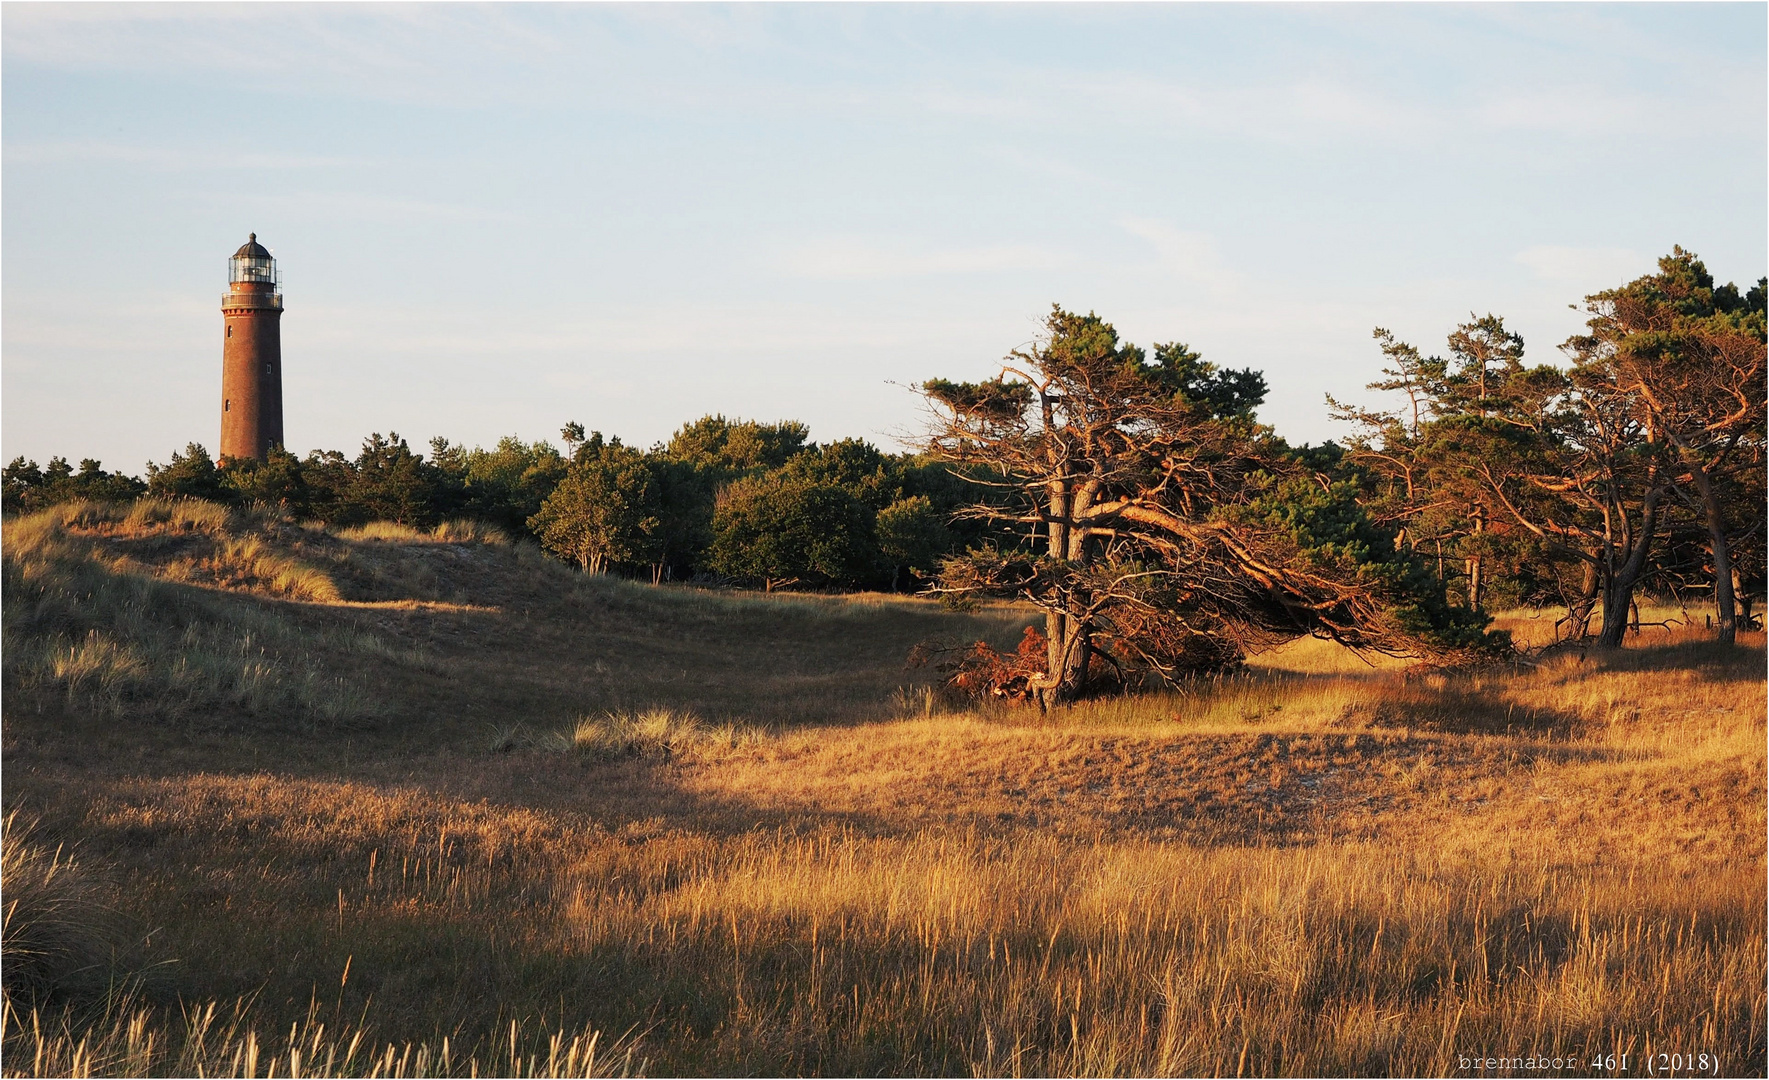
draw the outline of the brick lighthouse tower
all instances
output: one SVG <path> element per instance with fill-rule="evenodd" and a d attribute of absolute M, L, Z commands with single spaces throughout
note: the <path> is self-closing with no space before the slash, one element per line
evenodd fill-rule
<path fill-rule="evenodd" d="M 275 261 L 270 252 L 256 242 L 255 232 L 229 260 L 229 290 L 223 297 L 224 337 L 223 405 L 220 457 L 265 459 L 271 447 L 283 445 L 280 325 L 283 303 Z"/>

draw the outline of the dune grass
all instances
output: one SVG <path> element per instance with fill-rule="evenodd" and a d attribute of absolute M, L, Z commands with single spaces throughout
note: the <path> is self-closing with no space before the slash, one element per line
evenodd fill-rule
<path fill-rule="evenodd" d="M 35 840 L 31 822 L 22 822 L 16 810 L 5 814 L 0 826 L 0 890 L 4 893 L 0 923 L 0 952 L 5 957 L 0 979 L 8 996 L 38 997 L 102 987 L 117 945 L 114 916 L 101 899 L 101 887 L 78 858 L 62 845 L 50 846 Z"/>
<path fill-rule="evenodd" d="M 181 719 L 223 711 L 239 716 L 328 721 L 375 714 L 375 709 L 351 683 L 304 659 L 311 640 L 255 596 L 326 602 L 339 600 L 338 588 L 327 573 L 277 548 L 269 536 L 209 504 L 144 500 L 132 507 L 79 503 L 56 507 L 5 525 L 5 686 L 29 695 L 37 707 L 54 695 L 79 711 L 110 718 Z"/>
<path fill-rule="evenodd" d="M 1453 675 L 1364 662 L 1317 642 L 1296 642 L 1235 675 L 1163 693 L 1081 703 L 1051 714 L 955 706 L 901 661 L 918 639 L 1014 641 L 1024 612 L 953 613 L 900 597 L 747 597 L 584 577 L 519 544 L 385 530 L 344 534 L 188 509 L 90 508 L 7 525 L 5 806 L 37 824 L 5 839 L 7 922 L 54 907 L 33 880 L 72 882 L 43 976 L 7 985 L 3 1070 L 9 1075 L 504 1074 L 1466 1075 L 1462 1057 L 1562 1057 L 1562 1067 L 1510 1072 L 1590 1076 L 1595 1056 L 1669 1052 L 1717 1054 L 1721 1076 L 1765 1072 L 1764 652 L 1760 633 L 1727 650 L 1684 628 L 1642 634 L 1617 654 L 1561 652 L 1512 669 Z M 170 709 L 178 660 L 245 627 L 285 678 L 336 680 L 362 707 L 330 715 L 297 697 L 190 696 Z M 179 581 L 175 565 L 247 538 L 332 580 L 338 598 L 291 598 L 266 575 Z"/>

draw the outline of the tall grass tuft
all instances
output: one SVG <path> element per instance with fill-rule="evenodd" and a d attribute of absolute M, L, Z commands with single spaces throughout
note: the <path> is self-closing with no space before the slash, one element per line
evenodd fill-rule
<path fill-rule="evenodd" d="M 120 521 L 126 532 L 135 532 L 158 526 L 176 531 L 202 532 L 212 535 L 222 535 L 233 525 L 235 516 L 227 507 L 197 499 L 169 499 L 143 498 L 130 505 Z"/>
<path fill-rule="evenodd" d="M 929 685 L 901 686 L 894 689 L 890 699 L 892 716 L 899 719 L 931 719 L 954 711 L 939 689 Z"/>
<path fill-rule="evenodd" d="M 3 920 L 0 931 L 0 980 L 9 1001 L 14 997 L 40 998 L 53 993 L 101 983 L 115 946 L 115 921 L 113 913 L 100 899 L 100 885 L 82 864 L 63 848 L 36 842 L 31 825 L 21 822 L 16 809 L 0 819 L 0 896 L 3 900 Z"/>
<path fill-rule="evenodd" d="M 576 752 L 593 758 L 606 759 L 625 757 L 672 757 L 696 751 L 736 748 L 764 741 L 768 736 L 761 729 L 733 724 L 708 725 L 690 713 L 664 708 L 654 708 L 638 712 L 610 712 L 597 716 L 580 718 L 564 743 Z"/>
<path fill-rule="evenodd" d="M 337 534 L 340 538 L 351 541 L 374 541 L 408 543 L 430 541 L 434 539 L 432 534 L 413 526 L 387 521 L 375 521 L 358 526 L 338 530 Z"/>
<path fill-rule="evenodd" d="M 171 563 L 164 572 L 166 578 L 204 584 L 217 581 L 221 585 L 288 599 L 327 603 L 341 600 L 342 596 L 336 582 L 324 571 L 277 551 L 260 536 L 221 538 L 208 554 Z"/>
<path fill-rule="evenodd" d="M 571 743 L 575 751 L 592 757 L 609 758 L 627 756 L 668 756 L 702 740 L 707 732 L 700 720 L 691 714 L 663 708 L 656 708 L 638 712 L 610 712 L 597 717 L 581 717 L 572 732 Z"/>
<path fill-rule="evenodd" d="M 431 534 L 438 541 L 450 543 L 475 543 L 507 547 L 512 542 L 507 532 L 494 525 L 473 519 L 459 519 L 445 522 L 436 527 Z"/>

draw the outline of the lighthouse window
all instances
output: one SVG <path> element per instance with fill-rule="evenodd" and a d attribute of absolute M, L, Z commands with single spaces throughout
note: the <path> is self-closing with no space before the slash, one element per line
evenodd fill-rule
<path fill-rule="evenodd" d="M 226 327 L 226 337 L 231 338 L 231 333 L 232 329 L 231 325 Z"/>
<path fill-rule="evenodd" d="M 224 399 L 224 412 L 230 411 L 231 405 L 230 399 Z"/>

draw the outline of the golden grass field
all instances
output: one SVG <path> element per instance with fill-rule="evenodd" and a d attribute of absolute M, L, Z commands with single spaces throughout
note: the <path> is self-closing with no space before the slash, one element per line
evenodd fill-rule
<path fill-rule="evenodd" d="M 1052 714 L 946 703 L 903 659 L 920 640 L 1015 642 L 1027 613 L 1006 606 L 959 614 L 907 597 L 737 596 L 587 577 L 473 527 L 330 531 L 204 505 L 65 506 L 5 525 L 5 1075 L 913 1074 L 1476 1075 L 1464 1059 L 1515 1058 L 1485 1075 L 1646 1075 L 1659 1054 L 1714 1055 L 1701 1075 L 1765 1074 L 1765 660 L 1761 633 L 1724 650 L 1692 633 L 1649 628 L 1617 654 L 1563 652 L 1498 672 L 1431 675 L 1305 640 L 1256 659 L 1247 672 L 1176 691 L 1086 703 Z M 1539 641 L 1553 618 L 1515 612 L 1502 623 Z"/>

